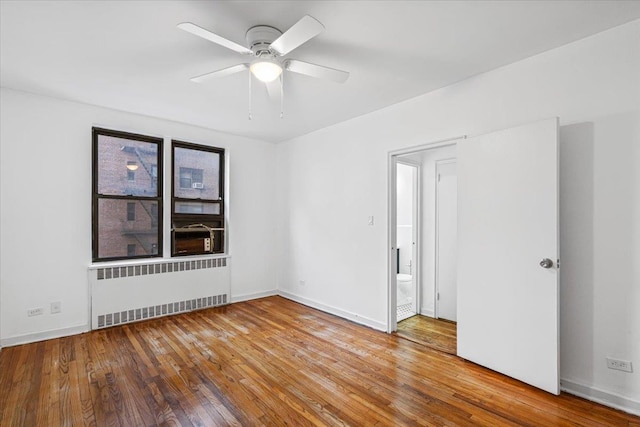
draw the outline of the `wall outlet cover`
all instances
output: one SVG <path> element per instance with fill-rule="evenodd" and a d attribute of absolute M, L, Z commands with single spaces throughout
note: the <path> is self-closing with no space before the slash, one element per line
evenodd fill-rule
<path fill-rule="evenodd" d="M 56 314 L 61 312 L 61 302 L 57 301 L 59 302 L 52 302 L 50 306 L 50 310 L 51 314 Z"/>
<path fill-rule="evenodd" d="M 610 369 L 618 370 L 631 373 L 632 371 L 632 362 L 618 359 L 611 358 L 607 357 L 606 359 L 607 363 L 607 367 Z"/>
<path fill-rule="evenodd" d="M 27 311 L 27 314 L 29 317 L 41 315 L 44 313 L 44 309 L 41 307 L 37 308 L 29 309 Z"/>

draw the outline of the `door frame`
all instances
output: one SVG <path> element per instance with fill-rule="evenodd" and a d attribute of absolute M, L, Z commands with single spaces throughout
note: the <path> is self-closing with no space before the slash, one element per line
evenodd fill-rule
<path fill-rule="evenodd" d="M 387 159 L 387 231 L 387 332 L 391 333 L 397 330 L 397 261 L 395 249 L 397 237 L 397 217 L 396 213 L 397 193 L 397 167 L 398 157 L 402 155 L 410 154 L 422 151 L 455 145 L 458 140 L 465 139 L 466 135 L 438 140 L 415 146 L 393 150 L 388 152 Z"/>
<path fill-rule="evenodd" d="M 434 302 L 434 318 L 439 320 L 439 296 L 438 298 L 440 282 L 439 281 L 439 237 L 440 232 L 439 223 L 439 189 L 438 182 L 439 166 L 442 164 L 458 163 L 456 158 L 448 158 L 435 161 L 435 172 L 434 186 L 435 198 L 434 215 L 435 219 L 434 236 L 434 296 L 433 294 Z M 457 310 L 457 303 L 456 305 L 456 312 Z"/>
<path fill-rule="evenodd" d="M 412 238 L 412 279 L 414 299 L 412 306 L 414 313 L 419 314 L 421 307 L 421 265 L 417 261 L 421 259 L 419 239 L 420 239 L 421 227 L 420 215 L 421 209 L 421 190 L 422 164 L 408 159 L 396 158 L 396 163 L 415 168 L 415 173 L 412 178 Z"/>

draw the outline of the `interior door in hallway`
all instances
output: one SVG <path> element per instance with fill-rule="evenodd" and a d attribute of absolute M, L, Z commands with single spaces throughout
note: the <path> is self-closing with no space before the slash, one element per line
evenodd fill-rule
<path fill-rule="evenodd" d="M 457 226 L 457 170 L 456 163 L 453 159 L 436 162 L 436 268 L 436 317 L 453 321 L 457 321 L 456 260 Z"/>

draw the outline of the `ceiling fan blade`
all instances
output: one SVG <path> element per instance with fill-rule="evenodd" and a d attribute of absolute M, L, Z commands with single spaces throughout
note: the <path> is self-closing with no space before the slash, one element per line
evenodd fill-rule
<path fill-rule="evenodd" d="M 243 63 L 208 73 L 189 79 L 193 82 L 200 83 L 204 81 L 212 78 L 216 78 L 225 77 L 229 75 L 237 73 L 242 71 L 248 69 L 249 64 Z"/>
<path fill-rule="evenodd" d="M 349 72 L 339 70 L 302 61 L 290 59 L 286 61 L 284 65 L 286 70 L 305 75 L 321 79 L 331 80 L 338 83 L 343 83 L 349 78 Z"/>
<path fill-rule="evenodd" d="M 253 52 L 248 48 L 211 32 L 190 22 L 185 22 L 177 25 L 178 28 L 185 31 L 210 41 L 242 54 L 253 55 Z"/>
<path fill-rule="evenodd" d="M 288 30 L 270 44 L 270 48 L 277 52 L 281 56 L 285 55 L 320 33 L 324 30 L 324 26 L 316 19 L 308 15 L 307 15 L 302 18 Z"/>

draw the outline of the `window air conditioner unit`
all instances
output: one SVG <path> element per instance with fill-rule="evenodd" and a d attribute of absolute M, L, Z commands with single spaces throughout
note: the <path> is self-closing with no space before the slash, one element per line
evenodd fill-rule
<path fill-rule="evenodd" d="M 192 188 L 197 189 L 203 189 L 203 183 L 199 182 L 195 182 L 193 183 L 192 184 Z"/>
<path fill-rule="evenodd" d="M 174 255 L 192 255 L 210 253 L 215 253 L 215 246 L 216 232 L 224 232 L 224 228 L 214 228 L 201 224 L 192 224 L 184 227 L 177 227 L 173 229 L 173 251 Z M 222 239 L 223 235 L 220 233 L 217 238 Z"/>

